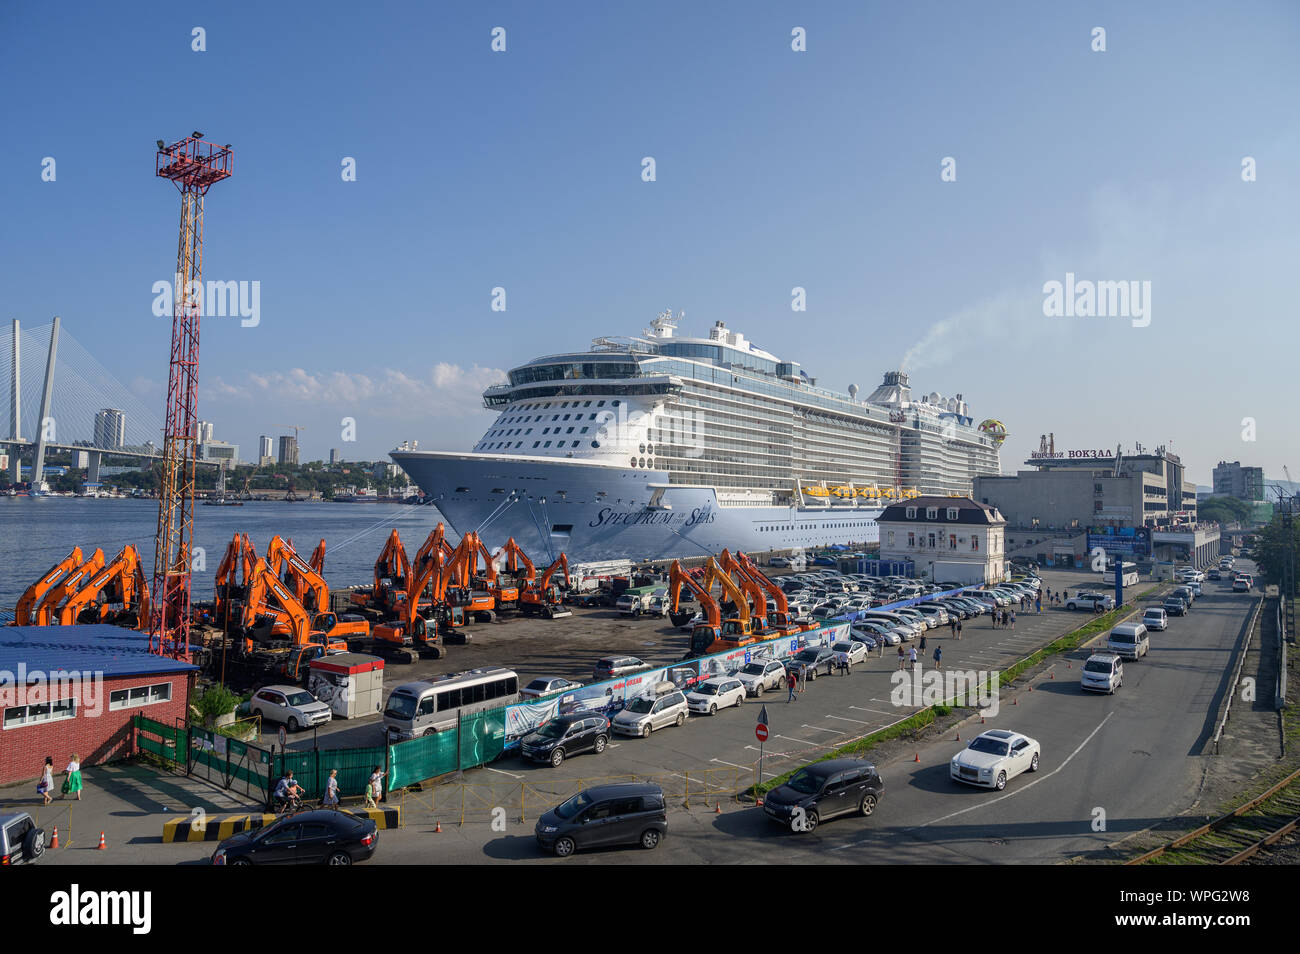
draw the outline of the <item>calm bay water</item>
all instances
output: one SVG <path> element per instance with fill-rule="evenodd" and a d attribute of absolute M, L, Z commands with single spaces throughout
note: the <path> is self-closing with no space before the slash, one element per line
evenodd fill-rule
<path fill-rule="evenodd" d="M 324 573 L 331 587 L 370 583 L 373 576 L 373 565 L 391 529 L 397 528 L 411 557 L 442 516 L 434 507 L 378 504 L 247 502 L 241 507 L 195 507 L 195 546 L 205 548 L 206 567 L 193 575 L 194 600 L 211 600 L 216 570 L 235 532 L 250 534 L 259 555 L 265 555 L 267 544 L 275 533 L 292 540 L 299 553 L 306 559 L 322 537 L 328 542 Z M 147 574 L 152 578 L 158 501 L 123 499 L 39 498 L 0 498 L 0 610 L 12 610 L 23 591 L 45 571 L 79 545 L 87 557 L 99 546 L 108 562 L 129 542 L 142 553 Z"/>

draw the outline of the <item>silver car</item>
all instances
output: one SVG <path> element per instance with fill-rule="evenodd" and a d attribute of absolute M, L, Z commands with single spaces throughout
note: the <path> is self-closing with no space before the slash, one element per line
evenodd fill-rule
<path fill-rule="evenodd" d="M 249 702 L 251 712 L 265 721 L 282 722 L 290 732 L 326 723 L 332 720 L 332 709 L 328 704 L 318 700 L 309 692 L 297 686 L 283 685 L 273 685 L 258 690 Z"/>
<path fill-rule="evenodd" d="M 763 660 L 759 659 L 745 664 L 734 675 L 745 687 L 749 694 L 759 697 L 765 690 L 785 688 L 785 667 L 781 662 L 774 659 Z"/>
<path fill-rule="evenodd" d="M 687 721 L 688 707 L 685 696 L 674 687 L 671 691 L 653 695 L 645 695 L 634 698 L 613 719 L 611 727 L 614 732 L 626 735 L 648 737 L 654 730 L 671 725 L 681 726 Z"/>
<path fill-rule="evenodd" d="M 744 703 L 747 693 L 746 688 L 739 678 L 730 676 L 710 677 L 694 686 L 686 695 L 687 704 L 690 711 L 715 715 L 718 709 L 734 705 L 738 706 Z"/>

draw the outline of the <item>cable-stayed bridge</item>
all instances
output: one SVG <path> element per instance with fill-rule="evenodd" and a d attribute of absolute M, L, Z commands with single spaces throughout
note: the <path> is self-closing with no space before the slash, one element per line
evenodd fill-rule
<path fill-rule="evenodd" d="M 88 452 L 88 482 L 98 482 L 100 466 L 105 456 L 133 459 L 142 463 L 160 457 L 163 421 L 157 409 L 149 407 L 76 340 L 56 318 L 51 323 L 24 329 L 17 319 L 0 332 L 0 379 L 7 383 L 0 397 L 0 429 L 7 432 L 0 443 L 10 454 L 11 481 L 21 483 L 21 459 L 26 453 L 32 460 L 32 488 L 39 488 L 43 475 L 45 453 L 50 449 Z M 199 461 L 199 465 L 216 466 L 215 462 Z"/>

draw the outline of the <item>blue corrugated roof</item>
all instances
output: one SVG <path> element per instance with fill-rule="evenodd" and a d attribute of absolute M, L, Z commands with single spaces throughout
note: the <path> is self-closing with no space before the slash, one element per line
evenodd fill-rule
<path fill-rule="evenodd" d="M 27 670 L 99 672 L 108 677 L 148 674 L 168 674 L 198 670 L 193 664 L 150 653 L 148 635 L 112 625 L 90 624 L 67 626 L 0 626 L 0 670 L 16 673 L 21 662 Z"/>

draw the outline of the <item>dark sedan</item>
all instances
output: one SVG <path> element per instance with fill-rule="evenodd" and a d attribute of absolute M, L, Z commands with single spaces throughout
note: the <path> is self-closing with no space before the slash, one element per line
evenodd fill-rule
<path fill-rule="evenodd" d="M 373 820 L 341 810 L 316 810 L 295 813 L 279 819 L 267 827 L 235 835 L 222 841 L 212 856 L 212 863 L 218 865 L 286 864 L 318 864 L 347 865 L 372 858 L 378 842 L 377 825 Z"/>
<path fill-rule="evenodd" d="M 1169 616 L 1183 616 L 1187 614 L 1187 604 L 1183 599 L 1175 597 L 1171 597 L 1164 600 L 1163 607 Z"/>
<path fill-rule="evenodd" d="M 785 661 L 787 674 L 798 674 L 800 679 L 815 679 L 820 671 L 826 671 L 831 662 L 833 655 L 832 651 L 827 647 L 807 647 Z"/>
<path fill-rule="evenodd" d="M 872 815 L 883 792 L 883 783 L 873 763 L 857 759 L 838 759 L 813 763 L 798 770 L 788 781 L 765 796 L 763 810 L 769 818 L 798 832 L 812 832 L 823 820 L 855 812 L 865 817 Z"/>

